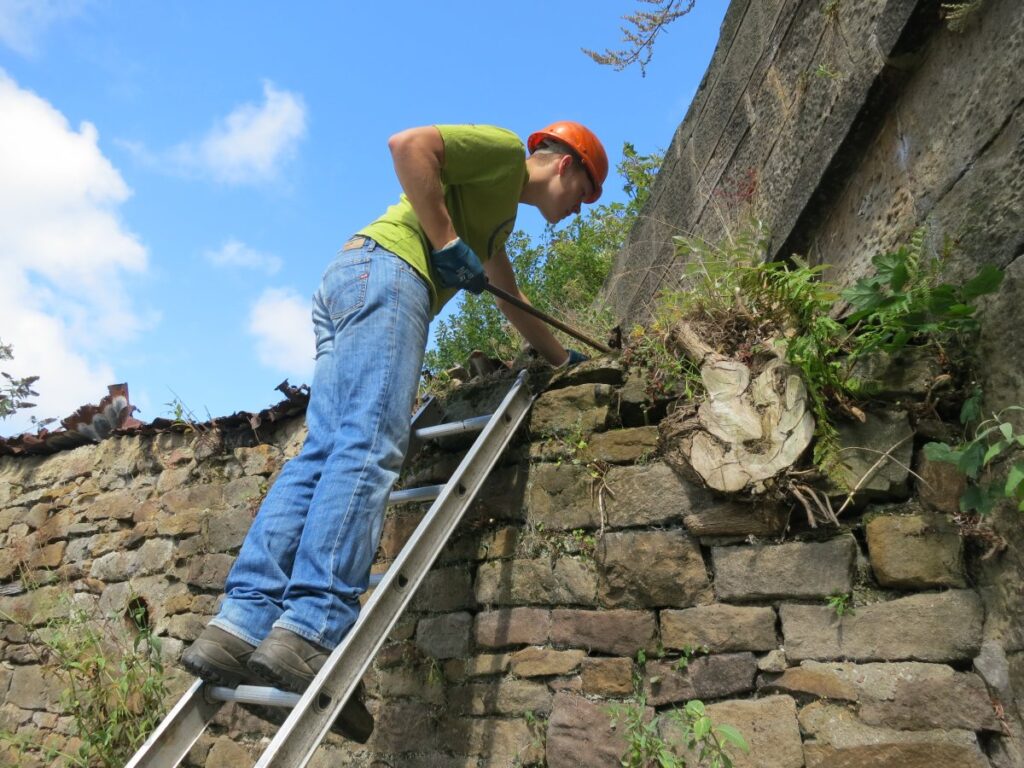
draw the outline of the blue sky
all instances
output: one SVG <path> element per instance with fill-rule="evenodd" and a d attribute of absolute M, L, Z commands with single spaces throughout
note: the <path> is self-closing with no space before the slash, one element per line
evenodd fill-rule
<path fill-rule="evenodd" d="M 0 435 L 29 430 L 28 416 L 65 418 L 80 404 L 99 401 L 109 383 L 125 382 L 144 422 L 168 414 L 176 397 L 200 419 L 262 409 L 281 399 L 273 388 L 286 377 L 295 385 L 309 380 L 313 363 L 308 301 L 323 268 L 346 237 L 375 217 L 400 194 L 385 143 L 393 132 L 419 124 L 467 122 L 499 124 L 524 136 L 558 118 L 578 119 L 599 133 L 614 165 L 626 140 L 645 153 L 668 147 L 711 58 L 727 2 L 704 0 L 660 39 L 645 79 L 637 67 L 621 72 L 594 64 L 579 48 L 619 48 L 621 16 L 637 8 L 635 0 L 530 0 L 500 4 L 470 0 L 287 3 L 256 0 L 121 0 L 0 0 L 0 339 L 14 346 L 15 359 L 0 366 L 14 375 L 38 374 L 38 408 L 0 422 Z M 539 235 L 544 222 L 532 209 L 521 206 L 518 227 Z M 623 198 L 620 180 L 612 172 L 602 202 Z"/>

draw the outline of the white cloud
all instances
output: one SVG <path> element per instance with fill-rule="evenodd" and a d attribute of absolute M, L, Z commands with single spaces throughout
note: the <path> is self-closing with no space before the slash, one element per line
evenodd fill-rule
<path fill-rule="evenodd" d="M 153 151 L 139 141 L 119 140 L 118 144 L 132 153 L 140 162 L 168 173 L 206 177 L 228 184 L 257 184 L 276 179 L 287 161 L 295 156 L 299 142 L 306 136 L 307 111 L 302 95 L 278 89 L 269 80 L 263 83 L 264 101 L 260 104 L 242 104 L 216 123 L 202 139 L 183 143 L 164 151 Z"/>
<path fill-rule="evenodd" d="M 230 239 L 216 251 L 206 251 L 205 256 L 214 266 L 227 267 L 238 267 L 256 270 L 272 275 L 278 272 L 283 264 L 280 257 L 258 251 L 235 239 Z"/>
<path fill-rule="evenodd" d="M 24 56 L 30 56 L 36 54 L 38 38 L 54 23 L 77 15 L 85 6 L 87 0 L 0 0 L 0 42 Z"/>
<path fill-rule="evenodd" d="M 297 379 L 312 377 L 315 344 L 310 317 L 310 301 L 291 289 L 266 289 L 250 311 L 248 331 L 256 338 L 256 349 L 258 358 L 263 365 Z"/>
<path fill-rule="evenodd" d="M 35 416 L 65 418 L 83 403 L 99 401 L 116 376 L 106 357 L 110 346 L 134 337 L 147 322 L 132 305 L 125 283 L 126 274 L 146 270 L 147 251 L 118 218 L 117 207 L 131 195 L 125 181 L 97 147 L 98 133 L 93 125 L 84 121 L 76 132 L 50 103 L 19 86 L 0 69 L 0 191 L 0 339 L 14 347 L 15 360 L 2 363 L 2 369 L 16 376 L 38 375 Z M 28 415 L 18 415 L 0 423 L 0 431 L 8 434 L 28 428 Z"/>

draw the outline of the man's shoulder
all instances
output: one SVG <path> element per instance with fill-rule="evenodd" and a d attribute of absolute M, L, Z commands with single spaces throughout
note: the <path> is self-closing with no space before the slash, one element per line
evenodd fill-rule
<path fill-rule="evenodd" d="M 499 126 L 483 124 L 449 124 L 436 126 L 446 144 L 451 140 L 456 140 L 460 142 L 475 142 L 513 146 L 521 150 L 524 146 L 522 141 L 515 132 Z"/>

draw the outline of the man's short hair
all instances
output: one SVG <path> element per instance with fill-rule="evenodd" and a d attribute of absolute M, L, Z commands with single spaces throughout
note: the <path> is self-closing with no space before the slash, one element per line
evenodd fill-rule
<path fill-rule="evenodd" d="M 577 153 L 568 145 L 562 142 L 549 138 L 544 138 L 534 151 L 533 154 L 548 154 L 571 155 L 574 159 L 579 160 Z"/>

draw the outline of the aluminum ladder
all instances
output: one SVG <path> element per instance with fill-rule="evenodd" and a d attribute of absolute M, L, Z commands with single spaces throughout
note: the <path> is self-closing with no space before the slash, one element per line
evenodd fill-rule
<path fill-rule="evenodd" d="M 439 425 L 440 409 L 435 400 L 428 401 L 413 417 L 409 456 L 426 440 L 479 431 L 479 435 L 446 484 L 391 492 L 388 504 L 435 501 L 385 574 L 371 578 L 372 593 L 351 630 L 329 657 L 303 695 L 261 686 L 220 687 L 196 680 L 124 768 L 172 768 L 181 762 L 225 701 L 291 708 L 291 712 L 253 768 L 303 768 L 312 757 L 462 517 L 534 402 L 523 371 L 493 414 Z"/>

